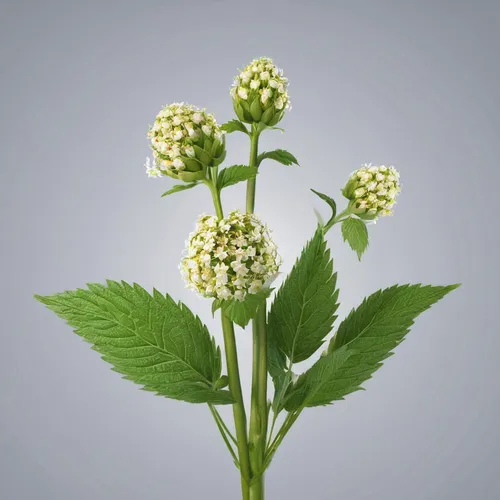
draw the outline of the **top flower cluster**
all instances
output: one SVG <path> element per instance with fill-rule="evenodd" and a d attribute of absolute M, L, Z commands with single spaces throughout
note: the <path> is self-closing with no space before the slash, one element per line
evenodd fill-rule
<path fill-rule="evenodd" d="M 215 120 L 214 115 L 192 105 L 181 103 L 174 103 L 164 107 L 157 116 L 155 121 L 148 134 L 155 159 L 154 165 L 148 168 L 148 175 L 154 177 L 161 176 L 162 170 L 175 175 L 186 169 L 187 165 L 189 171 L 202 170 L 203 166 L 196 160 L 196 148 L 197 144 L 203 147 L 206 139 L 213 141 L 222 139 L 222 132 Z"/>
<path fill-rule="evenodd" d="M 254 60 L 237 76 L 231 89 L 231 94 L 233 98 L 238 98 L 245 101 L 253 101 L 255 97 L 259 97 L 260 102 L 266 107 L 273 105 L 278 110 L 282 110 L 290 107 L 290 102 L 287 91 L 288 79 L 283 76 L 283 71 L 275 66 L 270 58 L 263 57 Z"/>

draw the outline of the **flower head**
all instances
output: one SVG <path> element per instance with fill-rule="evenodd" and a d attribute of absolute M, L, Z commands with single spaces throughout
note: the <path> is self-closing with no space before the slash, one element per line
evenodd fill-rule
<path fill-rule="evenodd" d="M 275 66 L 270 58 L 262 57 L 254 60 L 236 76 L 230 91 L 236 113 L 239 119 L 247 123 L 262 122 L 267 126 L 275 126 L 282 118 L 286 109 L 291 109 L 287 88 L 289 80 L 283 76 L 283 72 Z"/>
<path fill-rule="evenodd" d="M 401 188 L 399 180 L 400 175 L 393 166 L 373 166 L 370 164 L 365 164 L 358 170 L 352 173 L 345 187 L 342 192 L 345 197 L 350 200 L 349 207 L 350 212 L 358 215 L 363 218 L 371 219 L 375 219 L 380 216 L 391 215 L 393 206 L 396 198 Z"/>
<path fill-rule="evenodd" d="M 153 153 L 153 165 L 149 164 L 148 175 L 157 177 L 156 172 L 162 173 L 189 182 L 205 178 L 207 166 L 216 166 L 224 160 L 225 154 L 225 143 L 223 133 L 213 115 L 192 105 L 181 103 L 174 103 L 164 107 L 158 114 L 154 123 L 150 128 L 148 135 Z"/>
<path fill-rule="evenodd" d="M 187 243 L 186 256 L 182 259 L 180 268 L 188 287 L 207 297 L 212 297 L 226 300 L 233 298 L 240 301 L 244 300 L 247 294 L 259 293 L 272 279 L 278 271 L 281 261 L 277 248 L 270 236 L 270 230 L 254 214 L 244 214 L 238 211 L 234 211 L 220 221 L 215 216 L 203 215 L 198 219 L 195 232 L 191 233 Z"/>

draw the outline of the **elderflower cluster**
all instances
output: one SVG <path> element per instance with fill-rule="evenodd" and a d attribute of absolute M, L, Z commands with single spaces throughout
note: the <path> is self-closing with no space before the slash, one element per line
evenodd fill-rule
<path fill-rule="evenodd" d="M 187 245 L 187 252 L 181 263 L 181 271 L 188 288 L 195 290 L 205 297 L 212 297 L 226 300 L 233 298 L 240 301 L 244 300 L 247 294 L 257 294 L 271 281 L 278 271 L 281 261 L 277 248 L 270 236 L 270 230 L 254 214 L 245 214 L 236 210 L 221 220 L 209 215 L 203 215 L 198 219 L 195 231 L 191 233 Z"/>
<path fill-rule="evenodd" d="M 366 214 L 370 217 L 375 218 L 379 216 L 392 215 L 392 208 L 395 203 L 396 197 L 400 191 L 399 174 L 393 166 L 373 166 L 370 164 L 365 164 L 362 168 L 356 171 L 351 175 L 347 184 L 343 191 L 344 196 L 350 200 L 350 208 L 353 213 Z"/>
<path fill-rule="evenodd" d="M 281 119 L 286 109 L 290 108 L 290 102 L 287 90 L 289 80 L 283 76 L 283 71 L 275 66 L 270 58 L 262 57 L 254 60 L 236 76 L 230 91 L 237 114 L 240 120 L 250 123 L 262 121 L 267 125 L 273 126 Z"/>
<path fill-rule="evenodd" d="M 160 177 L 162 173 L 175 176 L 185 172 L 203 172 L 208 165 L 221 163 L 220 157 L 225 151 L 223 133 L 215 120 L 214 115 L 192 105 L 181 103 L 174 103 L 164 107 L 158 114 L 154 123 L 150 128 L 148 135 L 154 155 L 153 162 L 146 160 L 146 165 L 147 174 L 151 177 Z"/>

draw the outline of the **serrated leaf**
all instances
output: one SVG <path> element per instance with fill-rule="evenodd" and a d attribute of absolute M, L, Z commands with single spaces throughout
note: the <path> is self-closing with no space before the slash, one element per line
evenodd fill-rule
<path fill-rule="evenodd" d="M 246 327 L 250 321 L 252 319 L 256 316 L 257 310 L 266 300 L 272 292 L 272 289 L 268 289 L 255 294 L 248 294 L 242 302 L 234 299 L 227 300 L 223 300 L 220 306 L 222 313 L 232 321 L 242 327 Z"/>
<path fill-rule="evenodd" d="M 308 243 L 277 294 L 270 311 L 269 318 L 269 329 L 272 333 L 271 338 L 272 346 L 282 353 L 293 363 L 300 362 L 308 358 L 319 348 L 330 331 L 336 316 L 338 292 L 336 288 L 336 276 L 333 272 L 333 263 L 320 227 Z"/>
<path fill-rule="evenodd" d="M 295 410 L 302 406 L 319 406 L 343 399 L 347 395 L 361 389 L 361 384 L 370 378 L 375 371 L 382 366 L 382 363 L 403 340 L 418 315 L 426 310 L 459 285 L 444 286 L 397 285 L 390 288 L 378 291 L 365 299 L 357 309 L 353 309 L 347 318 L 342 322 L 327 351 L 310 369 L 299 377 L 297 383 L 289 393 L 285 402 L 285 408 L 289 411 Z M 337 353 L 345 351 L 350 356 L 338 363 Z"/>
<path fill-rule="evenodd" d="M 196 182 L 192 182 L 194 183 L 180 184 L 174 186 L 169 190 L 165 192 L 160 196 L 163 197 L 179 192 L 190 189 L 198 185 L 200 183 Z"/>
<path fill-rule="evenodd" d="M 276 150 L 262 153 L 258 156 L 257 161 L 257 165 L 260 165 L 261 162 L 266 159 L 270 159 L 278 162 L 285 165 L 289 166 L 293 164 L 299 165 L 297 160 L 292 154 L 285 150 L 278 149 Z"/>
<path fill-rule="evenodd" d="M 234 132 L 237 131 L 242 132 L 248 135 L 249 134 L 248 130 L 244 124 L 241 121 L 234 119 L 221 125 L 221 129 L 227 133 L 229 134 Z"/>
<path fill-rule="evenodd" d="M 330 197 L 323 193 L 317 191 L 313 189 L 310 190 L 329 205 L 332 211 L 332 214 L 330 218 L 326 224 L 323 224 L 327 229 L 330 224 L 332 224 L 336 216 L 337 210 L 335 201 Z M 321 223 L 321 219 L 319 218 L 319 219 Z"/>
<path fill-rule="evenodd" d="M 238 183 L 244 181 L 255 178 L 258 173 L 258 169 L 255 167 L 251 167 L 244 165 L 236 165 L 227 167 L 220 172 L 217 179 L 217 186 L 219 190 Z"/>
<path fill-rule="evenodd" d="M 349 245 L 357 254 L 360 261 L 362 255 L 368 246 L 368 233 L 365 222 L 357 218 L 350 217 L 342 222 L 341 228 L 344 241 L 347 241 Z"/>
<path fill-rule="evenodd" d="M 229 392 L 215 390 L 215 386 L 221 375 L 221 354 L 206 327 L 184 304 L 175 302 L 169 295 L 164 295 L 155 290 L 152 296 L 136 283 L 132 286 L 124 282 L 107 281 L 107 286 L 99 284 L 88 284 L 88 289 L 79 289 L 49 296 L 34 296 L 66 321 L 85 340 L 93 345 L 93 349 L 99 352 L 104 360 L 113 365 L 113 369 L 128 379 L 162 396 L 194 403 L 229 404 L 233 402 Z"/>

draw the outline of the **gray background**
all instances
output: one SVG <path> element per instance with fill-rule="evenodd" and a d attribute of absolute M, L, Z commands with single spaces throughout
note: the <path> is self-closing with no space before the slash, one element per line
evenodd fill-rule
<path fill-rule="evenodd" d="M 371 246 L 361 264 L 342 242 L 338 229 L 329 236 L 341 287 L 341 317 L 373 290 L 398 282 L 463 283 L 461 288 L 419 319 L 411 334 L 367 387 L 336 406 L 306 411 L 283 445 L 268 474 L 268 499 L 362 500 L 495 499 L 500 495 L 498 467 L 500 401 L 498 379 L 498 292 L 498 182 L 500 5 L 496 2 L 309 1 L 165 1 L 143 2 L 2 2 L 0 13 L 1 215 L 2 254 L 0 378 L 0 500 L 238 499 L 238 478 L 206 408 L 158 398 L 121 379 L 60 320 L 32 299 L 33 292 L 47 294 L 110 278 L 133 281 L 168 292 L 197 310 L 220 342 L 218 322 L 210 318 L 209 303 L 185 290 L 177 269 L 180 252 L 199 212 L 212 211 L 208 190 L 198 189 L 165 200 L 158 197 L 173 182 L 146 179 L 142 164 L 149 152 L 145 132 L 163 103 L 182 100 L 209 108 L 222 123 L 233 116 L 228 90 L 237 69 L 254 57 L 270 55 L 289 77 L 293 109 L 283 122 L 287 134 L 267 133 L 262 148 L 281 147 L 291 150 L 301 161 L 301 169 L 267 163 L 259 177 L 257 211 L 271 226 L 288 270 L 316 224 L 313 208 L 326 209 L 307 189 L 313 187 L 337 196 L 349 173 L 365 162 L 392 163 L 401 171 L 404 187 L 394 216 L 370 228 Z M 246 161 L 248 145 L 243 135 L 228 137 L 228 164 Z M 250 333 L 238 331 L 245 389 L 249 385 Z M 225 208 L 243 207 L 244 188 L 238 186 L 224 193 Z"/>

